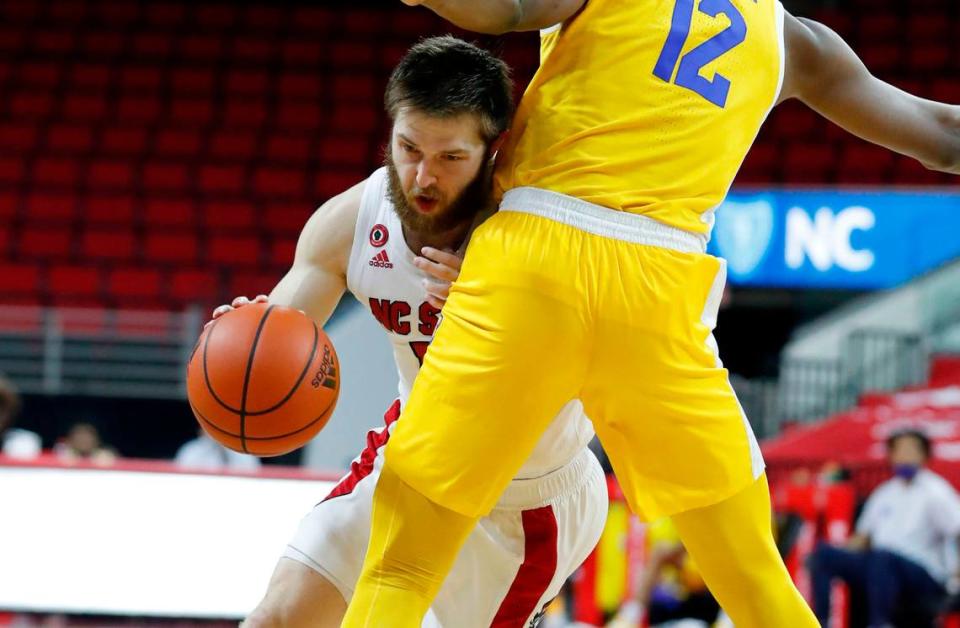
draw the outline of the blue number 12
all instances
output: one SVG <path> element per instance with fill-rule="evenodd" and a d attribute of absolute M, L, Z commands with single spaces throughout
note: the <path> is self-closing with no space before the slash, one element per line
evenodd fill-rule
<path fill-rule="evenodd" d="M 704 66 L 720 57 L 745 41 L 747 28 L 744 18 L 730 0 L 700 0 L 698 11 L 712 17 L 722 14 L 727 16 L 731 23 L 727 28 L 690 51 L 681 58 L 680 54 L 689 35 L 694 9 L 694 0 L 676 0 L 670 32 L 653 72 L 655 76 L 670 83 L 679 60 L 675 83 L 679 86 L 689 89 L 721 108 L 725 107 L 731 82 L 719 73 L 710 81 L 699 74 Z"/>

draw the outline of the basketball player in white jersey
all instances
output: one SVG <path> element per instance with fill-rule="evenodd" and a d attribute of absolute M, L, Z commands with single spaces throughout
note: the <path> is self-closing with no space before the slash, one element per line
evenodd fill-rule
<path fill-rule="evenodd" d="M 383 460 L 382 453 L 434 333 L 450 282 L 456 278 L 468 235 L 490 206 L 492 159 L 512 115 L 511 85 L 506 66 L 487 52 L 452 37 L 428 39 L 413 47 L 395 70 L 386 89 L 386 108 L 394 123 L 384 166 L 364 181 L 324 204 L 309 220 L 300 237 L 293 266 L 270 294 L 269 302 L 297 308 L 324 324 L 346 289 L 350 291 L 384 327 L 393 346 L 400 382 L 400 395 L 387 412 L 384 426 L 368 433 L 367 446 L 335 489 L 305 517 L 277 566 L 264 599 L 243 624 L 248 627 L 338 627 L 358 579 L 368 542 L 373 492 Z M 464 547 L 423 625 L 451 628 L 523 628 L 537 625 L 546 605 L 596 545 L 605 523 L 608 500 L 603 472 L 587 446 L 594 432 L 578 400 L 564 407 L 493 511 L 479 523 Z M 231 307 L 243 306 L 248 300 L 239 296 Z M 232 308 L 221 305 L 214 317 Z"/>

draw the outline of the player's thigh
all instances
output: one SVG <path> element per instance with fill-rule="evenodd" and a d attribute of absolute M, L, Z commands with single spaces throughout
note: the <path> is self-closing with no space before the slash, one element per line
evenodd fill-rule
<path fill-rule="evenodd" d="M 588 332 L 585 310 L 574 276 L 582 271 L 575 256 L 570 255 L 570 238 L 578 236 L 569 227 L 531 216 L 510 213 L 495 215 L 473 238 L 459 279 L 454 285 L 435 336 L 385 456 L 388 464 L 405 482 L 433 501 L 467 516 L 479 516 L 490 511 L 502 490 L 527 458 L 545 429 L 564 404 L 576 396 L 585 373 Z"/>
<path fill-rule="evenodd" d="M 763 468 L 755 438 L 718 357 L 712 333 L 725 280 L 725 269 L 721 261 L 706 255 L 684 254 L 652 247 L 639 247 L 618 243 L 621 273 L 627 272 L 636 280 L 611 293 L 598 315 L 595 351 L 582 397 L 587 414 L 591 417 L 632 508 L 651 519 L 715 503 L 751 485 Z"/>
<path fill-rule="evenodd" d="M 347 605 L 338 589 L 321 574 L 297 561 L 284 557 L 279 560 L 272 576 L 264 598 L 241 626 L 245 628 L 334 628 L 339 627 Z"/>

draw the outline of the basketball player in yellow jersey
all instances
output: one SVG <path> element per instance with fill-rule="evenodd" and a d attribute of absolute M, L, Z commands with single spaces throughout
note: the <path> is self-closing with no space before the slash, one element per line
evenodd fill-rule
<path fill-rule="evenodd" d="M 670 515 L 711 590 L 739 628 L 814 627 L 817 621 L 792 584 L 771 539 L 769 495 L 758 446 L 718 358 L 712 332 L 725 279 L 724 261 L 704 254 L 714 215 L 770 109 L 782 99 L 797 98 L 852 132 L 945 171 L 957 171 L 960 160 L 960 109 L 913 97 L 874 78 L 840 38 L 824 26 L 789 16 L 776 0 L 404 0 L 424 4 L 461 27 L 485 32 L 542 29 L 541 65 L 521 103 L 499 165 L 500 211 L 477 230 L 404 414 L 388 447 L 374 502 L 372 534 L 360 582 L 343 625 L 383 628 L 416 627 L 475 519 L 488 512 L 557 409 L 573 398 L 582 399 L 633 509 L 648 520 Z"/>

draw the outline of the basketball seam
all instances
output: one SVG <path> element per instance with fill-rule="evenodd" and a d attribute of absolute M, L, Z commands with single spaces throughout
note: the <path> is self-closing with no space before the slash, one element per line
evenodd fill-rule
<path fill-rule="evenodd" d="M 281 401 L 266 409 L 246 412 L 246 416 L 255 417 L 268 414 L 286 403 L 296 392 L 310 368 L 316 355 L 319 343 L 318 329 L 315 322 L 311 321 L 315 332 L 313 347 L 301 374 L 290 390 Z M 234 408 L 221 399 L 216 393 L 210 381 L 207 369 L 207 346 L 219 319 L 217 319 L 208 332 L 204 342 L 203 361 L 204 376 L 207 388 L 214 400 L 223 408 L 238 415 L 244 412 L 243 408 Z"/>
<path fill-rule="evenodd" d="M 198 411 L 196 407 L 191 404 L 189 405 L 198 418 L 215 430 L 230 437 L 252 441 L 269 441 L 283 439 L 297 434 L 308 429 L 319 421 L 330 415 L 336 404 L 333 404 L 329 407 L 320 415 L 307 424 L 293 431 L 284 434 L 262 437 L 258 437 L 242 436 L 239 434 L 231 432 L 215 424 Z"/>
<path fill-rule="evenodd" d="M 256 331 L 248 357 L 247 365 L 242 390 L 240 416 L 239 414 L 240 426 L 240 432 L 241 446 L 244 453 L 249 453 L 246 444 L 245 426 L 246 418 L 246 407 L 249 384 L 256 351 L 262 331 L 270 314 L 275 306 L 270 305 L 261 318 Z"/>

